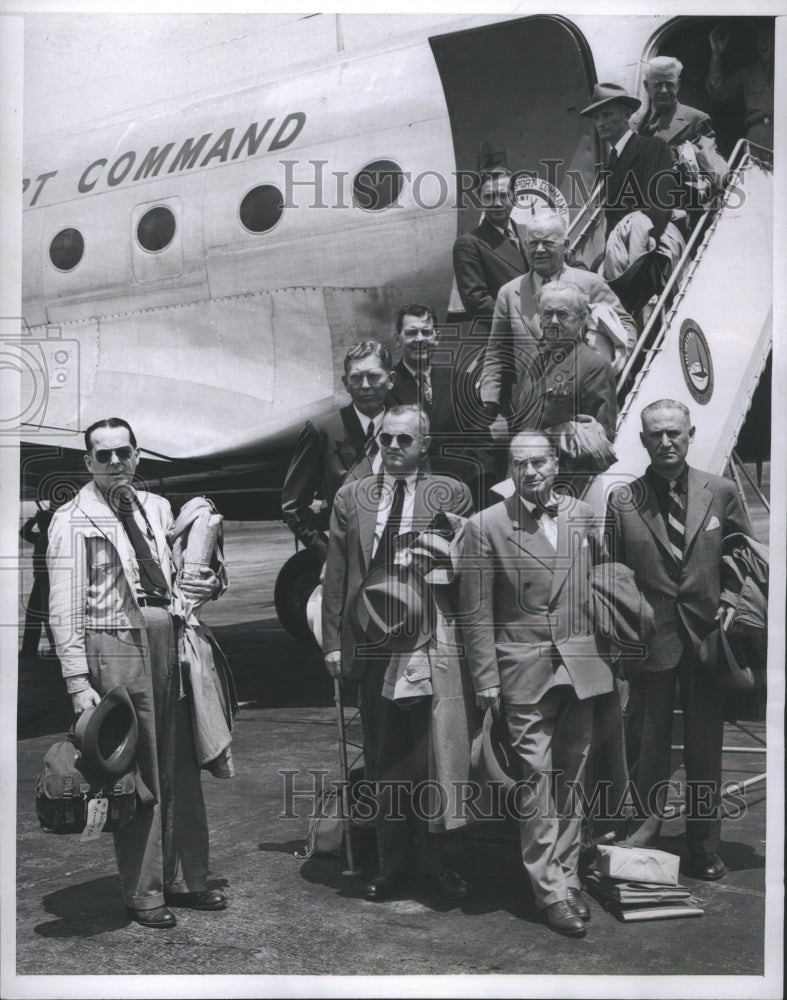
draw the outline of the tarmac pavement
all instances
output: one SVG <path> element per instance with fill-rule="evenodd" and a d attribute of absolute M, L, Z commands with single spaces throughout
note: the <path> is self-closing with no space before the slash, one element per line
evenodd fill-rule
<path fill-rule="evenodd" d="M 541 923 L 521 865 L 515 828 L 498 822 L 485 831 L 480 824 L 448 839 L 446 850 L 470 885 L 469 899 L 448 904 L 426 882 L 414 883 L 404 898 L 382 903 L 366 902 L 362 887 L 376 869 L 373 839 L 363 830 L 355 837 L 363 875 L 343 877 L 337 857 L 295 858 L 305 843 L 308 797 L 286 804 L 282 771 L 294 771 L 296 789 L 310 788 L 309 768 L 338 778 L 336 732 L 331 685 L 313 643 L 293 641 L 279 626 L 271 605 L 272 581 L 293 544 L 278 525 L 228 525 L 226 552 L 233 582 L 229 593 L 206 613 L 231 661 L 242 706 L 233 734 L 234 780 L 203 779 L 210 825 L 212 886 L 225 888 L 230 906 L 220 913 L 177 910 L 178 927 L 167 931 L 148 930 L 130 921 L 122 905 L 110 836 L 82 846 L 76 838 L 43 834 L 35 817 L 33 787 L 44 753 L 69 724 L 70 714 L 56 659 L 20 662 L 17 833 L 17 976 L 57 976 L 61 996 L 69 995 L 70 975 L 314 975 L 318 976 L 581 975 L 591 987 L 595 976 L 762 976 L 765 927 L 765 803 L 762 785 L 751 797 L 744 816 L 724 823 L 722 852 L 730 873 L 716 884 L 683 879 L 703 902 L 704 917 L 623 925 L 591 900 L 592 919 L 585 940 L 563 939 Z M 764 771 L 764 758 L 755 754 L 729 755 L 725 777 L 752 775 Z M 680 854 L 683 850 L 681 818 L 667 822 L 659 847 Z M 724 741 L 753 746 L 751 737 L 730 729 Z M 242 995 L 216 979 L 212 995 Z M 280 995 L 261 978 L 258 995 Z M 751 726 L 756 738 L 765 726 Z"/>

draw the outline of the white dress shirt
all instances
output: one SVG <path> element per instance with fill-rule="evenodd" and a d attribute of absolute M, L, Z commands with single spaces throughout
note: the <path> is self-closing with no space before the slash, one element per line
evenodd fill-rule
<path fill-rule="evenodd" d="M 417 473 L 400 476 L 392 475 L 386 471 L 383 476 L 383 482 L 374 535 L 374 542 L 372 552 L 372 559 L 374 557 L 392 506 L 396 479 L 405 479 L 404 501 L 402 515 L 399 530 L 399 535 L 411 530 L 413 513 Z"/>
<path fill-rule="evenodd" d="M 558 536 L 558 531 L 557 518 L 543 512 L 536 520 L 540 530 L 544 535 L 551 546 L 555 551 L 557 550 Z M 536 506 L 542 506 L 541 504 L 537 505 L 519 495 L 519 497 L 523 505 L 532 516 Z M 553 494 L 547 502 L 549 506 L 558 506 L 558 498 Z"/>

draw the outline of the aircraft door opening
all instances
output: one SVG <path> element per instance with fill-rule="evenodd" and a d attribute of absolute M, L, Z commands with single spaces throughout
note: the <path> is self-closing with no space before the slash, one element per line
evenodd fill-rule
<path fill-rule="evenodd" d="M 571 218 L 582 205 L 577 205 L 568 171 L 581 178 L 585 191 L 591 190 L 598 157 L 596 136 L 592 124 L 577 113 L 587 104 L 596 77 L 592 57 L 584 38 L 571 23 L 558 17 L 537 16 L 431 38 L 430 42 L 442 83 L 451 125 L 457 171 L 478 171 L 482 145 L 488 163 L 503 163 L 514 172 L 526 170 L 555 185 L 569 203 Z M 478 224 L 479 212 L 459 211 L 457 236 Z"/>

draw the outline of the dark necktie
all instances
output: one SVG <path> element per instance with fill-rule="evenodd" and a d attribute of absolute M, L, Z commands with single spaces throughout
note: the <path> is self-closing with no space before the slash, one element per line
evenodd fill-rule
<path fill-rule="evenodd" d="M 650 117 L 639 132 L 646 136 L 653 136 L 657 130 L 660 121 L 660 117 L 658 113 L 652 113 Z"/>
<path fill-rule="evenodd" d="M 393 566 L 395 550 L 395 541 L 399 533 L 404 505 L 405 487 L 406 483 L 405 479 L 400 478 L 395 480 L 393 496 L 388 518 L 385 525 L 376 551 L 371 563 L 372 567 L 380 565 Z"/>
<path fill-rule="evenodd" d="M 535 505 L 533 509 L 533 517 L 537 520 L 545 515 L 554 519 L 558 513 L 558 507 L 556 503 L 555 505 Z"/>
<path fill-rule="evenodd" d="M 670 480 L 667 496 L 667 533 L 671 551 L 678 564 L 682 564 L 684 547 L 685 529 L 685 510 L 682 498 L 679 491 L 679 484 L 677 480 Z"/>
<path fill-rule="evenodd" d="M 364 444 L 364 455 L 372 459 L 377 453 L 379 448 L 375 434 L 374 421 L 370 419 L 368 426 Z"/>
<path fill-rule="evenodd" d="M 608 162 L 608 168 L 611 172 L 615 168 L 619 160 L 619 156 L 617 150 L 613 147 L 609 155 Z"/>
<path fill-rule="evenodd" d="M 145 536 L 134 518 L 134 509 L 140 505 L 132 488 L 125 488 L 121 490 L 115 490 L 110 497 L 110 504 L 121 522 L 135 553 L 138 565 L 140 588 L 150 594 L 168 595 L 169 587 L 160 565 L 154 557 Z"/>

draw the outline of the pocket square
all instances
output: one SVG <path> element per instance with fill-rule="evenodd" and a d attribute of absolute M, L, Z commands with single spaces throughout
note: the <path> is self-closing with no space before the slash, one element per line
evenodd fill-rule
<path fill-rule="evenodd" d="M 714 514 L 710 519 L 704 530 L 708 531 L 720 527 L 720 523 L 717 517 Z"/>

